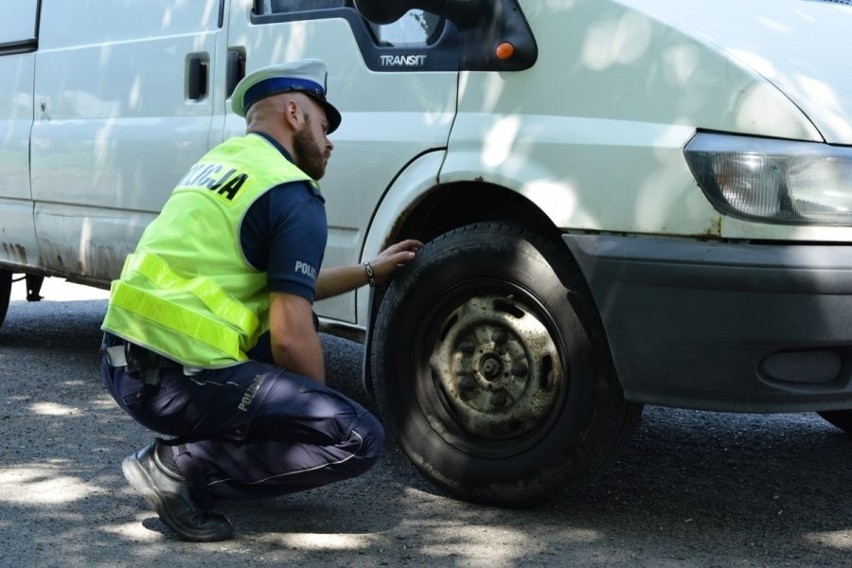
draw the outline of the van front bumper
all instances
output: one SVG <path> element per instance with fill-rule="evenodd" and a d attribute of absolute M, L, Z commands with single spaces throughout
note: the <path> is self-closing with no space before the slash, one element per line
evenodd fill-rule
<path fill-rule="evenodd" d="M 576 259 L 590 287 L 604 325 L 616 370 L 626 398 L 632 401 L 705 410 L 745 412 L 798 412 L 852 408 L 852 245 L 766 244 L 741 244 L 678 238 L 563 234 L 563 238 Z"/>

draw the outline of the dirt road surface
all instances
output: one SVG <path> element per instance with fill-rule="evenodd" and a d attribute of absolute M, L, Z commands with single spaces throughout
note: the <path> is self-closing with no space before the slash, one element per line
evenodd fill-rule
<path fill-rule="evenodd" d="M 390 440 L 378 465 L 362 478 L 296 495 L 269 500 L 228 503 L 221 507 L 237 527 L 235 540 L 201 545 L 177 541 L 125 482 L 119 469 L 122 458 L 149 442 L 150 435 L 124 415 L 102 389 L 97 367 L 98 327 L 105 308 L 105 292 L 47 281 L 42 302 L 26 303 L 19 282 L 0 340 L 0 566 L 76 568 L 157 566 L 182 567 L 284 566 L 327 567 L 424 566 L 495 568 L 523 566 L 658 567 L 852 566 L 852 439 L 814 415 L 736 415 L 647 407 L 641 429 L 619 462 L 580 494 L 535 510 L 505 510 L 462 503 L 443 495 L 420 476 Z M 361 345 L 324 336 L 331 383 L 374 409 L 359 383 Z"/>

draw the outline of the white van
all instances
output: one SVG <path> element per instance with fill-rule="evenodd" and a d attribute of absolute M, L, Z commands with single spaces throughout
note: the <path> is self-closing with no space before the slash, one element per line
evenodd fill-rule
<path fill-rule="evenodd" d="M 534 504 L 585 481 L 611 461 L 636 427 L 644 403 L 708 410 L 747 412 L 819 412 L 838 427 L 852 432 L 852 75 L 849 64 L 852 0 L 836 0 L 662 0 L 138 0 L 134 1 L 0 0 L 0 313 L 5 315 L 13 273 L 27 275 L 32 300 L 38 297 L 40 277 L 53 276 L 106 288 L 187 167 L 215 143 L 244 130 L 243 120 L 228 112 L 230 92 L 245 72 L 281 60 L 316 56 L 328 64 L 330 98 L 344 116 L 324 183 L 330 228 L 327 264 L 352 263 L 370 258 L 387 244 L 409 236 L 429 242 L 416 261 L 385 289 L 355 293 L 316 305 L 327 329 L 360 333 L 366 342 L 365 385 L 375 395 L 387 428 L 424 475 L 460 498 L 510 505 Z"/>

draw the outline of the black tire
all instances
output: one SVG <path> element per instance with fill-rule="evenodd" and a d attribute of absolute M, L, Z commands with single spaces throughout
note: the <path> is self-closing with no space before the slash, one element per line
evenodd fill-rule
<path fill-rule="evenodd" d="M 600 320 L 580 273 L 567 249 L 530 231 L 507 223 L 490 223 L 462 227 L 431 241 L 390 285 L 377 315 L 371 359 L 377 401 L 387 429 L 419 470 L 440 487 L 460 499 L 506 506 L 532 506 L 554 498 L 565 490 L 576 489 L 606 466 L 635 431 L 643 407 L 625 402 L 616 379 Z"/>
<path fill-rule="evenodd" d="M 0 327 L 4 323 L 10 301 L 12 280 L 13 273 L 11 271 L 0 269 Z"/>
<path fill-rule="evenodd" d="M 827 421 L 833 425 L 851 435 L 852 435 L 852 409 L 847 410 L 827 411 L 819 412 L 818 414 Z"/>

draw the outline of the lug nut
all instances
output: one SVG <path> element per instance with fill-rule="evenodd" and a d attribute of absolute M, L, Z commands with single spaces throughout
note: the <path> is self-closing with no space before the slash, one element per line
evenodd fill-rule
<path fill-rule="evenodd" d="M 529 372 L 529 366 L 524 362 L 517 362 L 512 365 L 511 371 L 512 375 L 519 377 L 526 377 Z"/>
<path fill-rule="evenodd" d="M 465 375 L 459 380 L 458 385 L 459 390 L 465 392 L 469 392 L 473 390 L 476 386 L 476 382 L 474 378 L 468 375 Z"/>

